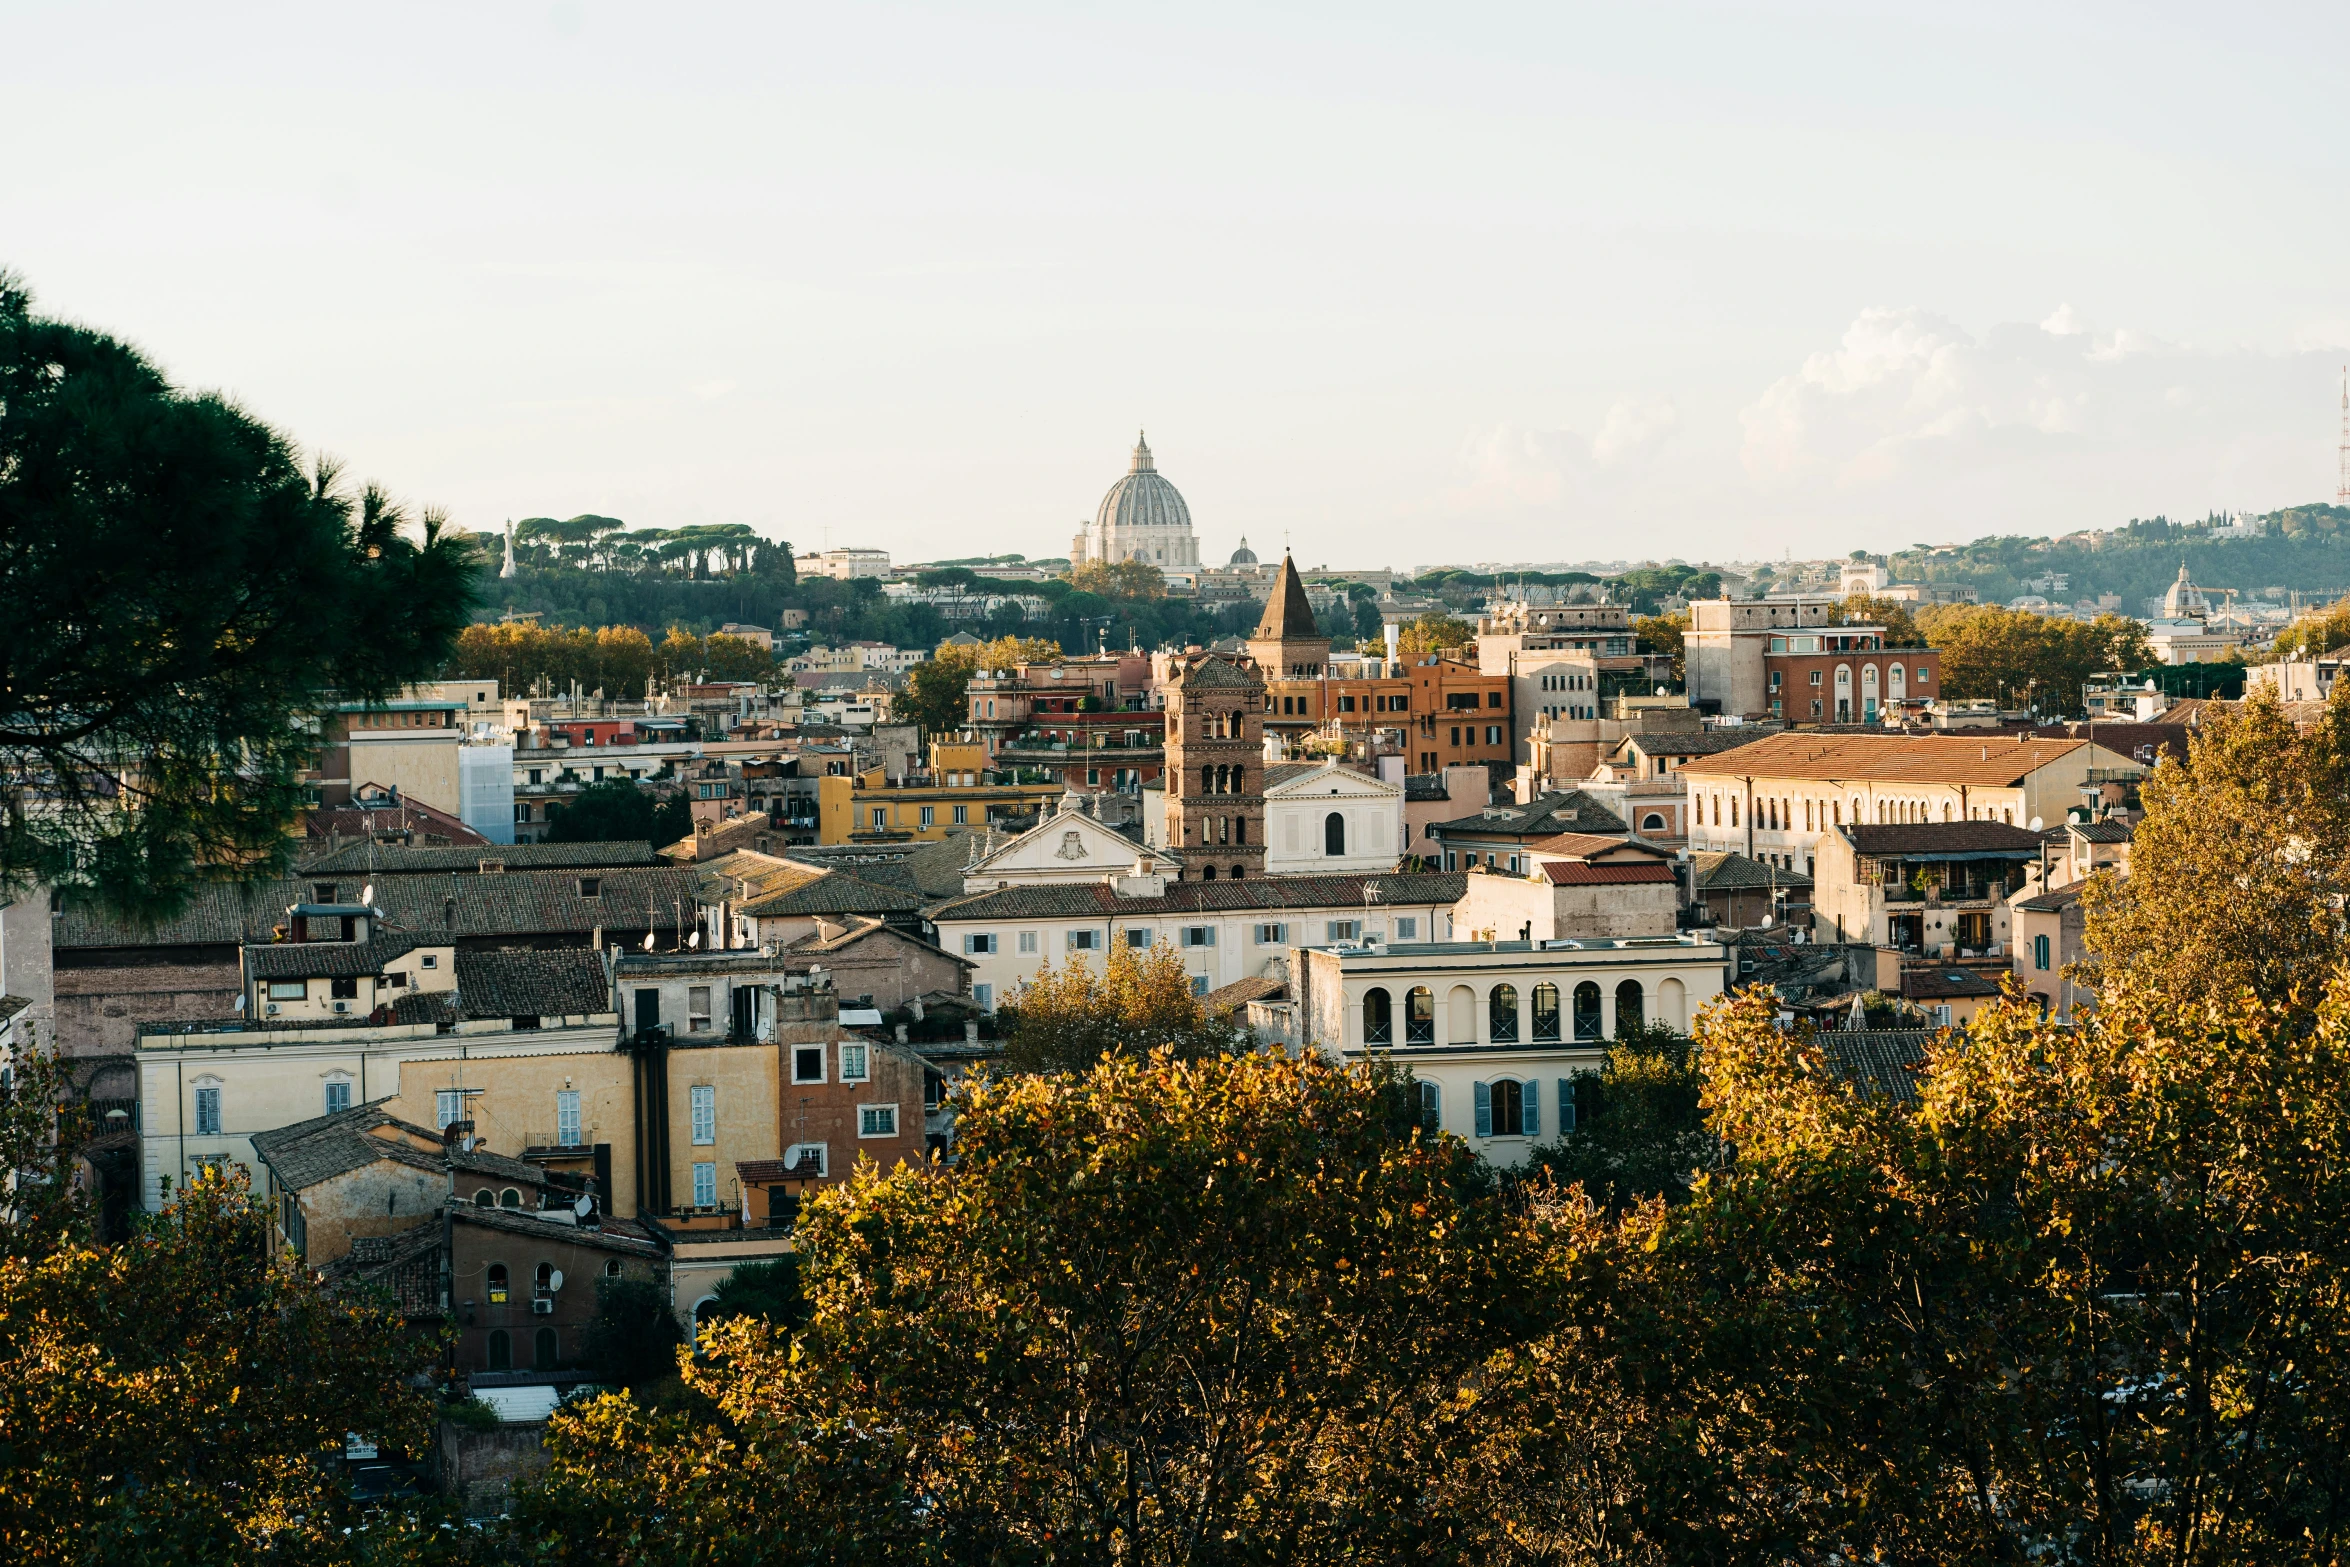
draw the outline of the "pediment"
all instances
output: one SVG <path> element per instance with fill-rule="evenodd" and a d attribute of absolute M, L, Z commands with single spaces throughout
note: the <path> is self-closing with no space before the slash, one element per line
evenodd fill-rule
<path fill-rule="evenodd" d="M 1073 812 L 1053 815 L 964 870 L 966 886 L 982 888 L 1004 881 L 1018 882 L 1041 879 L 1097 879 L 1109 874 L 1131 874 L 1137 856 L 1146 856 L 1172 866 L 1173 858 L 1140 845 L 1085 814 Z"/>
<path fill-rule="evenodd" d="M 1265 796 L 1268 802 L 1339 799 L 1369 802 L 1400 802 L 1404 792 L 1401 785 L 1374 778 L 1348 768 L 1332 767 L 1299 774 L 1270 785 Z"/>

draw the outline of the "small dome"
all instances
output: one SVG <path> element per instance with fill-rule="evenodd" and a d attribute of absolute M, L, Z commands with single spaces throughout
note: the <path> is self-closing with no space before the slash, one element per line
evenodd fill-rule
<path fill-rule="evenodd" d="M 1128 475 L 1111 487 L 1097 510 L 1096 527 L 1158 526 L 1189 531 L 1191 524 L 1187 506 L 1175 487 L 1156 472 L 1147 442 L 1139 436 Z"/>
<path fill-rule="evenodd" d="M 1246 565 L 1251 566 L 1259 564 L 1258 558 L 1249 547 L 1244 535 L 1240 541 L 1239 546 L 1230 557 L 1228 564 L 1235 567 Z"/>
<path fill-rule="evenodd" d="M 2164 599 L 2165 617 L 2174 619 L 2200 617 L 2209 613 L 2209 602 L 2202 590 L 2191 582 L 2187 565 L 2183 561 L 2177 579 L 2166 593 Z"/>

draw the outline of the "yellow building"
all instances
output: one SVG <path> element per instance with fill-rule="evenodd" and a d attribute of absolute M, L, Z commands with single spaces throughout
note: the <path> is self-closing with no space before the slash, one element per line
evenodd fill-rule
<path fill-rule="evenodd" d="M 853 776 L 828 776 L 819 780 L 819 842 L 826 844 L 878 841 L 939 840 L 955 828 L 980 829 L 1006 816 L 1027 816 L 1062 797 L 1062 784 L 1003 784 L 986 782 L 986 751 L 982 741 L 933 741 L 930 751 L 929 782 L 892 785 L 880 768 Z"/>

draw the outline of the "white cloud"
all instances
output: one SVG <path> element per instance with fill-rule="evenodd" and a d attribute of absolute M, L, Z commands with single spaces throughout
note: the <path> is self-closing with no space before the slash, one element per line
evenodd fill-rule
<path fill-rule="evenodd" d="M 1478 499 L 1491 506 L 1552 509 L 1602 490 L 1614 491 L 1636 483 L 1656 451 L 1678 428 L 1678 412 L 1669 399 L 1642 402 L 1618 401 L 1609 408 L 1596 435 L 1586 437 L 1575 431 L 1534 429 L 1507 422 L 1463 442 L 1460 457 Z"/>
<path fill-rule="evenodd" d="M 2078 335 L 2087 330 L 2068 302 L 2059 305 L 2057 309 L 2039 324 L 2041 330 L 2054 336 L 2067 336 Z"/>

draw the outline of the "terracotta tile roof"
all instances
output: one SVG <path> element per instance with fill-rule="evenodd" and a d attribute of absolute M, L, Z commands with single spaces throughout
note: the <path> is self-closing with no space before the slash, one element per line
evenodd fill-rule
<path fill-rule="evenodd" d="M 1545 861 L 1535 869 L 1554 885 L 1603 885 L 1670 884 L 1674 878 L 1671 866 L 1657 862 L 1619 862 Z"/>
<path fill-rule="evenodd" d="M 467 1018 L 532 1015 L 550 1017 L 600 1014 L 615 1010 L 601 954 L 586 948 L 458 950 L 455 960 L 459 1011 Z"/>
<path fill-rule="evenodd" d="M 2044 738 L 2024 739 L 1986 731 L 1982 737 L 1952 735 L 1824 734 L 1817 731 L 1798 731 L 1769 736 L 1686 767 L 1684 773 L 1709 777 L 1747 777 L 2013 786 L 2035 769 L 2060 760 L 2088 741 Z"/>
<path fill-rule="evenodd" d="M 1813 886 L 1812 878 L 1807 875 L 1771 866 L 1745 855 L 1721 851 L 1694 851 L 1691 856 L 1695 886 L 1700 891 L 1766 890 L 1772 888 L 1807 890 Z"/>
<path fill-rule="evenodd" d="M 781 1159 L 763 1159 L 757 1160 L 737 1161 L 738 1180 L 745 1185 L 767 1184 L 794 1178 L 794 1166 Z M 819 1162 L 813 1153 L 802 1154 L 801 1165 L 806 1167 L 800 1179 L 816 1173 Z"/>
<path fill-rule="evenodd" d="M 1172 687 L 1248 687 L 1261 685 L 1262 681 L 1253 673 L 1244 669 L 1230 657 L 1213 654 L 1197 659 L 1172 671 L 1168 683 Z"/>
<path fill-rule="evenodd" d="M 1202 999 L 1203 1007 L 1213 1016 L 1227 1015 L 1253 1001 L 1287 997 L 1286 982 L 1262 975 L 1242 979 L 1210 991 Z"/>
<path fill-rule="evenodd" d="M 425 943 L 403 936 L 377 936 L 363 942 L 287 942 L 246 947 L 244 957 L 247 978 L 278 979 L 352 977 L 379 975 L 386 964 Z"/>
<path fill-rule="evenodd" d="M 2066 829 L 2070 835 L 2092 844 L 2121 844 L 2133 842 L 2134 830 L 2132 824 L 2110 820 L 2089 823 L 2070 823 Z"/>
<path fill-rule="evenodd" d="M 972 894 L 935 907 L 930 914 L 937 921 L 1001 920 L 1027 917 L 1048 918 L 1125 917 L 1145 920 L 1194 913 L 1365 908 L 1365 889 L 1377 889 L 1377 906 L 1449 905 L 1458 902 L 1467 889 L 1465 873 L 1334 876 L 1290 876 L 1231 881 L 1169 883 L 1162 897 L 1121 897 L 1101 882 L 1017 886 Z"/>
<path fill-rule="evenodd" d="M 878 885 L 843 871 L 821 872 L 791 887 L 744 905 L 743 914 L 758 917 L 908 913 L 921 909 L 925 901 L 919 892 Z"/>
<path fill-rule="evenodd" d="M 2059 913 L 2079 902 L 2085 884 L 2075 884 L 2051 892 L 2043 893 L 2021 901 L 2015 905 L 2018 910 L 2039 913 Z"/>
<path fill-rule="evenodd" d="M 1626 860 L 1644 856 L 1663 861 L 1671 858 L 1671 852 L 1658 846 L 1624 838 L 1592 833 L 1566 832 L 1525 845 L 1530 852 L 1585 858 L 1605 855 Z"/>
<path fill-rule="evenodd" d="M 507 871 L 580 867 L 650 866 L 659 863 L 649 842 L 556 843 L 417 848 L 350 842 L 333 849 L 317 848 L 296 867 L 303 876 L 340 875 L 367 876 L 430 873 L 476 873 L 485 861 L 500 863 Z"/>
<path fill-rule="evenodd" d="M 1865 857 L 2010 856 L 2020 858 L 2036 854 L 2042 846 L 2042 835 L 2020 827 L 1989 821 L 1954 821 L 1950 822 L 1897 824 L 1865 824 L 1838 829 L 1858 855 Z"/>
<path fill-rule="evenodd" d="M 390 1293 L 403 1316 L 413 1318 L 440 1316 L 439 1300 L 441 1221 L 436 1217 L 393 1235 L 354 1238 L 350 1252 L 321 1271 L 330 1292 L 359 1287 L 380 1288 Z"/>
<path fill-rule="evenodd" d="M 1578 789 L 1542 795 L 1522 805 L 1512 801 L 1488 806 L 1475 814 L 1430 826 L 1427 833 L 1433 837 L 1495 836 L 1524 838 L 1552 836 L 1564 832 L 1624 834 L 1626 825 L 1598 800 Z"/>
<path fill-rule="evenodd" d="M 1865 1029 L 1861 1030 L 1821 1030 L 1815 1037 L 1833 1071 L 1865 1097 L 1886 1097 L 1904 1103 L 1916 1103 L 1918 1083 L 1935 1030 L 1925 1029 Z"/>

